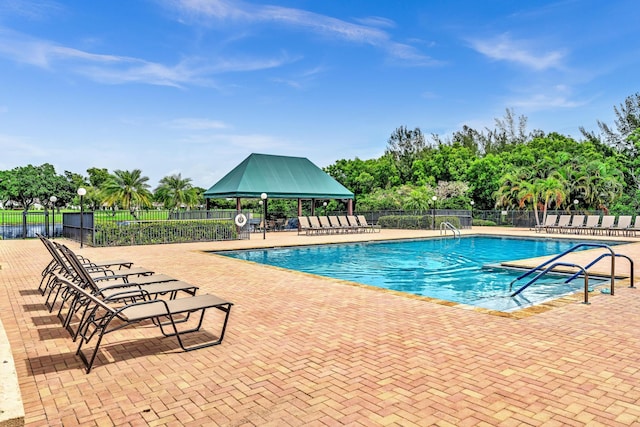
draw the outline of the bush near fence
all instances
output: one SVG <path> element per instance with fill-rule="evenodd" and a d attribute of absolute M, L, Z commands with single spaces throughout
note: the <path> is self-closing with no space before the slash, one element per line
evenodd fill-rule
<path fill-rule="evenodd" d="M 238 238 L 237 228 L 232 220 L 175 220 L 171 221 L 143 221 L 109 222 L 101 223 L 95 225 L 94 246 L 119 246 L 176 243 L 228 240 L 234 240 Z"/>
<path fill-rule="evenodd" d="M 383 228 L 410 229 L 430 229 L 439 228 L 443 222 L 448 222 L 458 229 L 460 228 L 460 219 L 456 216 L 435 216 L 435 228 L 433 225 L 433 216 L 427 215 L 388 215 L 379 217 L 377 223 Z"/>
<path fill-rule="evenodd" d="M 498 225 L 493 221 L 489 220 L 478 219 L 474 219 L 472 224 L 474 225 L 472 226 L 494 226 Z"/>

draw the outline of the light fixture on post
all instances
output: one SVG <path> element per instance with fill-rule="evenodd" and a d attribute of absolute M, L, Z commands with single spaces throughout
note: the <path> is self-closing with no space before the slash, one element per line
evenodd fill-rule
<path fill-rule="evenodd" d="M 50 200 L 52 208 L 52 230 L 51 237 L 55 239 L 55 204 L 57 201 L 57 197 L 55 196 L 51 196 L 49 200 Z"/>
<path fill-rule="evenodd" d="M 433 205 L 432 210 L 432 227 L 435 231 L 435 212 L 437 197 L 435 194 L 434 196 L 432 196 Z"/>
<path fill-rule="evenodd" d="M 577 210 L 579 202 L 577 199 L 574 199 L 573 203 L 574 205 L 574 209 L 577 213 Z"/>
<path fill-rule="evenodd" d="M 471 200 L 470 203 L 471 208 L 470 215 L 471 222 L 470 226 L 472 227 L 473 223 L 473 209 L 475 204 L 474 200 Z"/>
<path fill-rule="evenodd" d="M 325 200 L 323 203 L 324 212 L 324 216 L 326 216 L 327 212 L 327 204 L 328 204 Z"/>
<path fill-rule="evenodd" d="M 83 234 L 84 220 L 83 199 L 84 195 L 86 195 L 86 189 L 82 187 L 78 188 L 77 193 L 79 195 L 80 199 L 80 248 L 83 248 Z"/>
<path fill-rule="evenodd" d="M 261 193 L 260 199 L 261 197 L 263 204 L 263 240 L 266 239 L 267 216 L 267 200 L 268 196 L 267 193 Z"/>

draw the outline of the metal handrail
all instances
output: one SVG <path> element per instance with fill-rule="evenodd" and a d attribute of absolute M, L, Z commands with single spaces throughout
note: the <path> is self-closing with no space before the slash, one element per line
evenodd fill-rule
<path fill-rule="evenodd" d="M 446 235 L 446 230 L 447 228 L 451 230 L 454 236 L 457 234 L 458 237 L 462 237 L 461 236 L 460 230 L 455 227 L 454 225 L 449 222 L 445 221 L 444 221 L 440 223 L 440 232 L 441 236 L 444 228 L 445 233 Z"/>
<path fill-rule="evenodd" d="M 614 256 L 624 258 L 628 260 L 630 264 L 630 283 L 629 288 L 635 288 L 634 283 L 634 262 L 628 255 L 615 253 Z M 584 267 L 587 270 L 592 266 L 602 259 L 608 256 L 612 255 L 607 253 L 601 255 L 591 262 Z M 576 272 L 564 282 L 567 283 L 579 276 L 579 272 Z M 612 296 L 614 294 L 614 287 L 612 286 L 610 290 Z"/>
<path fill-rule="evenodd" d="M 538 274 L 526 284 L 519 289 L 510 296 L 512 297 L 516 296 L 529 286 L 538 280 L 538 279 L 554 269 L 555 267 L 559 266 L 572 267 L 580 269 L 584 275 L 584 304 L 589 304 L 588 297 L 588 273 L 586 269 L 578 264 L 561 262 L 553 263 Z"/>
<path fill-rule="evenodd" d="M 538 266 L 531 269 L 525 273 L 513 279 L 509 285 L 509 291 L 513 290 L 513 284 L 520 280 L 532 274 L 555 261 L 572 252 L 574 252 L 578 249 L 584 247 L 605 248 L 609 250 L 610 254 L 605 254 L 605 256 L 611 256 L 611 280 L 610 291 L 613 296 L 615 287 L 616 254 L 610 246 L 603 243 L 581 243 L 570 248 L 558 255 L 544 262 Z M 541 275 L 538 275 L 531 280 L 511 295 L 512 297 L 517 295 L 536 281 Z M 580 267 L 586 274 L 586 267 L 584 268 L 576 265 L 576 267 Z M 592 266 L 596 262 L 592 262 L 589 266 Z M 597 259 L 598 262 L 602 257 L 602 256 Z M 577 277 L 577 274 L 570 279 Z M 633 284 L 633 278 L 631 283 Z M 564 282 L 568 283 L 569 281 Z"/>
<path fill-rule="evenodd" d="M 611 247 L 605 244 L 595 243 L 582 243 L 577 245 L 576 245 L 571 248 L 533 268 L 529 270 L 512 281 L 509 286 L 509 289 L 512 290 L 513 284 L 522 279 L 528 276 L 568 254 L 577 250 L 582 247 L 586 247 L 605 248 L 609 250 L 611 257 L 611 290 L 613 295 L 614 284 L 615 262 L 615 253 Z M 527 287 L 530 283 L 526 285 Z"/>

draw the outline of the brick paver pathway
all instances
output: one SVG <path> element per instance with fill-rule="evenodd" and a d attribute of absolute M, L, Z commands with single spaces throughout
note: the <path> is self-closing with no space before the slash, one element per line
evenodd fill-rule
<path fill-rule="evenodd" d="M 88 376 L 74 353 L 76 346 L 54 316 L 44 309 L 43 298 L 36 292 L 40 272 L 50 259 L 40 241 L 0 241 L 0 315 L 12 347 L 25 407 L 27 426 L 121 425 L 182 426 L 216 425 L 231 426 L 333 426 L 337 425 L 372 426 L 483 426 L 625 426 L 640 425 L 640 290 L 618 285 L 615 296 L 594 295 L 590 306 L 571 301 L 544 312 L 520 318 L 496 316 L 461 307 L 455 307 L 208 254 L 201 250 L 263 244 L 254 235 L 250 242 L 194 244 L 117 248 L 72 248 L 94 259 L 123 258 L 201 286 L 201 292 L 210 292 L 234 302 L 227 335 L 222 345 L 183 354 L 172 338 L 162 338 L 154 327 L 129 328 L 107 336 L 95 368 Z M 309 243 L 332 238 L 281 233 L 267 236 L 266 244 Z M 207 314 L 205 329 L 215 330 L 217 314 Z M 385 229 L 378 237 L 402 237 Z M 628 247 L 628 254 L 640 252 L 639 244 Z"/>

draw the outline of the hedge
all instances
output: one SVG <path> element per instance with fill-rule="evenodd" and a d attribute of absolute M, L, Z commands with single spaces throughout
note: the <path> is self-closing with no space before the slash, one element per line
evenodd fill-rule
<path fill-rule="evenodd" d="M 96 224 L 93 242 L 94 246 L 121 246 L 155 244 L 199 242 L 204 241 L 237 240 L 238 236 L 237 228 L 232 220 L 176 220 L 172 221 L 143 221 L 109 222 Z"/>
<path fill-rule="evenodd" d="M 472 223 L 473 226 L 495 226 L 497 225 L 496 222 L 489 220 L 478 219 L 474 219 Z"/>
<path fill-rule="evenodd" d="M 381 216 L 378 220 L 378 224 L 383 228 L 410 229 L 433 229 L 433 216 L 427 215 L 388 215 L 386 216 Z M 456 228 L 460 229 L 460 219 L 456 216 L 435 216 L 435 229 L 439 229 L 441 223 L 445 222 L 449 222 Z"/>

